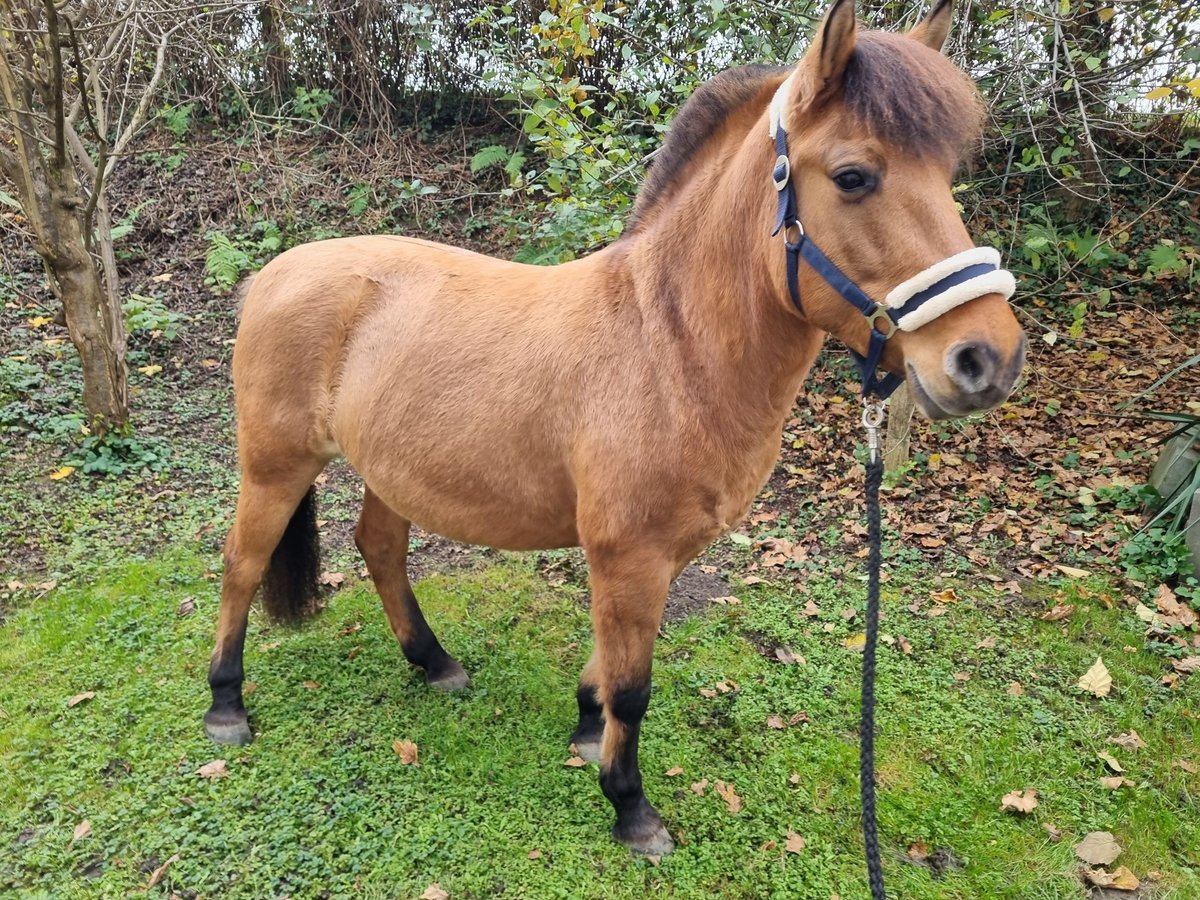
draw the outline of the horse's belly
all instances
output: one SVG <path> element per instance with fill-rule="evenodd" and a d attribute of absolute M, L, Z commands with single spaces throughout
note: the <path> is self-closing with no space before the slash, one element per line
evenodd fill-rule
<path fill-rule="evenodd" d="M 381 423 L 361 434 L 346 457 L 362 475 L 369 489 L 400 515 L 428 531 L 464 542 L 511 550 L 542 549 L 577 545 L 575 488 L 566 467 L 546 448 L 535 450 L 509 435 L 480 423 L 463 422 L 464 431 L 457 433 L 429 428 L 412 431 L 406 438 Z M 437 431 L 439 438 L 431 441 L 431 431 Z"/>

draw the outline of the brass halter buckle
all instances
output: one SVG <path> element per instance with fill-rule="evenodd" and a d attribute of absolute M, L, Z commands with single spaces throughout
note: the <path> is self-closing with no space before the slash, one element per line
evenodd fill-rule
<path fill-rule="evenodd" d="M 888 314 L 886 309 L 882 306 L 878 306 L 870 313 L 865 315 L 866 320 L 871 328 L 883 335 L 884 339 L 889 339 L 900 329 L 895 322 Z M 876 323 L 882 321 L 885 327 L 880 327 Z"/>

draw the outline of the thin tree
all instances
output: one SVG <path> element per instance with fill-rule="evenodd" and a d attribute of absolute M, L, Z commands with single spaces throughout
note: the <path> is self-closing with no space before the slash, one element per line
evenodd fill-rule
<path fill-rule="evenodd" d="M 52 290 L 62 304 L 68 331 L 82 363 L 84 405 L 92 431 L 98 434 L 125 427 L 128 417 L 126 343 L 106 188 L 117 165 L 144 124 L 165 71 L 169 40 L 186 18 L 168 16 L 156 4 L 38 0 L 6 0 L 0 7 L 0 173 L 11 188 L 26 218 Z"/>

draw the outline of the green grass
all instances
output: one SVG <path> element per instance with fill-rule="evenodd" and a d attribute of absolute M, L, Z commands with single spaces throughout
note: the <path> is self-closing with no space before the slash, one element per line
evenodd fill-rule
<path fill-rule="evenodd" d="M 839 615 L 860 593 L 859 583 L 818 577 L 799 598 L 761 586 L 740 591 L 742 605 L 719 606 L 667 628 L 657 650 L 655 689 L 641 744 L 646 787 L 681 846 L 656 866 L 609 841 L 610 811 L 596 784 L 596 767 L 564 768 L 577 673 L 589 650 L 590 631 L 575 588 L 548 588 L 527 557 L 513 557 L 482 571 L 426 579 L 417 588 L 434 627 L 475 678 L 464 696 L 433 694 L 403 660 L 368 582 L 341 590 L 316 622 L 296 632 L 269 628 L 254 614 L 247 643 L 248 678 L 259 686 L 247 699 L 258 738 L 249 748 L 214 748 L 200 728 L 217 591 L 211 558 L 180 553 L 116 565 L 92 583 L 61 587 L 13 614 L 0 632 L 0 895 L 57 897 L 125 897 L 145 885 L 153 868 L 179 854 L 155 894 L 206 897 L 417 897 L 435 880 L 455 898 L 832 897 L 865 898 L 856 774 L 857 656 L 843 645 L 856 626 Z M 1012 608 L 967 583 L 954 584 L 963 601 L 941 618 L 916 617 L 903 606 L 928 591 L 901 568 L 886 590 L 884 633 L 911 641 L 912 656 L 884 645 L 880 665 L 880 817 L 890 894 L 908 898 L 1084 898 L 1070 847 L 1088 830 L 1112 830 L 1126 849 L 1120 860 L 1140 876 L 1157 869 L 1162 897 L 1200 897 L 1200 780 L 1171 762 L 1197 758 L 1197 680 L 1171 692 L 1159 684 L 1163 660 L 1143 651 L 1135 619 L 1084 601 L 1065 626 L 1036 619 L 1041 600 Z M 938 877 L 904 860 L 911 842 L 950 848 L 964 867 Z M 1098 654 L 1104 656 L 1116 685 L 1105 701 L 1083 696 L 1073 685 Z M 1099 749 L 1113 752 L 1136 785 L 1113 793 L 1100 787 Z M 1042 804 L 1025 818 L 998 812 L 1002 794 L 1025 786 L 1039 789 Z M 1106 738 L 1133 727 L 1150 746 L 1135 753 L 1106 744 Z M 404 737 L 419 744 L 421 767 L 401 766 L 391 743 Z M 746 806 L 734 816 L 710 785 L 720 779 L 732 785 Z M 219 756 L 228 760 L 229 777 L 206 782 L 195 769 Z M 786 666 L 757 651 L 782 643 L 806 659 Z M 766 728 L 767 718 L 803 711 L 809 722 L 780 730 Z M 789 828 L 807 839 L 801 854 L 783 852 Z M 733 680 L 737 689 L 709 699 L 698 691 Z M 72 845 L 72 831 L 85 818 L 94 832 Z M 197 614 L 180 619 L 176 607 L 191 596 Z M 1054 823 L 1065 837 L 1051 844 L 1041 823 Z M 822 608 L 817 619 L 800 614 L 807 598 Z M 85 690 L 96 697 L 69 709 L 67 699 Z M 688 788 L 705 777 L 711 783 L 701 797 Z M 1026 687 L 1024 697 L 1006 693 L 1013 680 Z"/>

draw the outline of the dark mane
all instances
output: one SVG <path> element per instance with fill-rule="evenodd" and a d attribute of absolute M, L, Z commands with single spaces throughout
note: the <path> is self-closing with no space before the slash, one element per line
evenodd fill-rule
<path fill-rule="evenodd" d="M 882 32 L 860 31 L 843 79 L 846 113 L 873 135 L 919 156 L 940 155 L 956 160 L 981 136 L 984 108 L 972 81 L 951 62 L 906 36 Z M 625 231 L 629 234 L 679 181 L 690 162 L 733 112 L 756 96 L 768 80 L 777 80 L 788 68 L 764 65 L 749 65 L 727 70 L 701 85 L 678 112 L 648 171 Z"/>
<path fill-rule="evenodd" d="M 742 106 L 760 91 L 765 81 L 787 71 L 784 67 L 755 64 L 730 69 L 703 83 L 689 98 L 672 121 L 664 142 L 649 168 L 642 187 L 638 193 L 633 212 L 625 231 L 632 231 L 644 215 L 674 186 L 682 172 L 697 152 L 721 126 L 734 110 Z"/>

